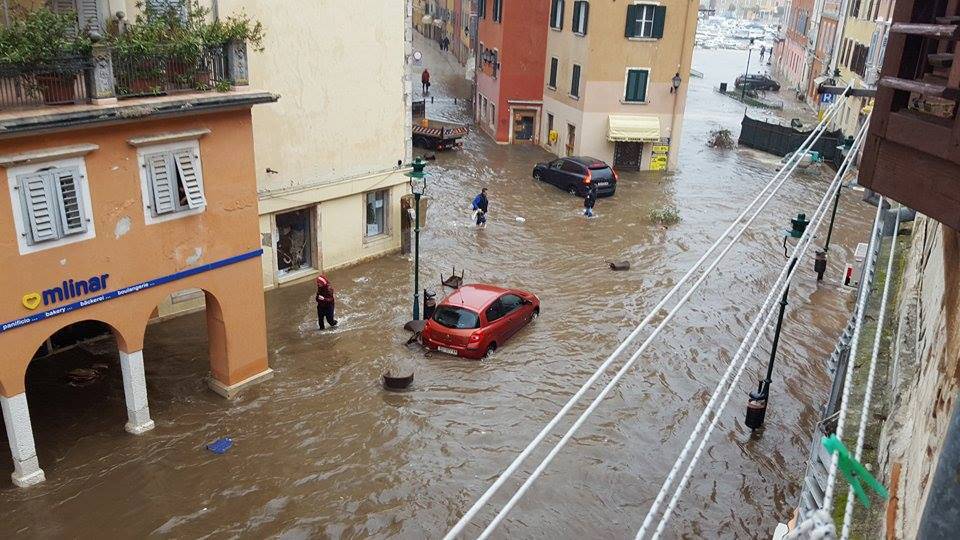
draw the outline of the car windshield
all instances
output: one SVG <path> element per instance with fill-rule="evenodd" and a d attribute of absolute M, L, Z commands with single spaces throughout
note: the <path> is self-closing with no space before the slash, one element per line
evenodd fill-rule
<path fill-rule="evenodd" d="M 433 314 L 433 320 L 439 324 L 446 327 L 456 329 L 473 329 L 479 327 L 479 318 L 478 314 L 465 308 L 450 306 L 439 306 Z"/>

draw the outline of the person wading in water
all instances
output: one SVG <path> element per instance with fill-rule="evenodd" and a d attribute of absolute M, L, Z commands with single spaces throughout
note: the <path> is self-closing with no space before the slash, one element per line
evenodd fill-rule
<path fill-rule="evenodd" d="M 587 217 L 594 217 L 593 209 L 596 203 L 597 196 L 596 195 L 596 189 L 594 186 L 590 186 L 584 199 L 584 215 Z"/>
<path fill-rule="evenodd" d="M 472 202 L 471 208 L 474 212 L 475 218 L 475 224 L 479 227 L 484 227 L 486 222 L 486 215 L 488 211 L 488 207 L 487 188 L 482 188 L 481 193 L 476 196 Z"/>
<path fill-rule="evenodd" d="M 332 328 L 338 324 L 334 317 L 335 306 L 334 291 L 327 278 L 321 275 L 316 279 L 317 287 L 316 297 L 318 322 L 320 330 L 325 330 L 324 319 Z"/>

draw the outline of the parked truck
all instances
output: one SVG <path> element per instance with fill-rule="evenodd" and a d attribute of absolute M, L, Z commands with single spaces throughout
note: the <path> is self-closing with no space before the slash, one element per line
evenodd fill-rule
<path fill-rule="evenodd" d="M 460 139 L 468 134 L 469 130 L 468 126 L 429 119 L 426 116 L 426 104 L 425 100 L 413 101 L 412 108 L 413 123 L 412 132 L 412 139 L 413 145 L 422 148 L 440 151 L 462 146 Z"/>

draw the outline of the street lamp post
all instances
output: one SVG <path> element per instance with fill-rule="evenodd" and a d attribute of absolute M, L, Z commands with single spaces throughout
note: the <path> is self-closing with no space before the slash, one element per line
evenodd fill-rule
<path fill-rule="evenodd" d="M 406 175 L 410 178 L 411 190 L 414 196 L 415 212 L 415 220 L 414 273 L 413 320 L 420 320 L 419 272 L 419 252 L 420 226 L 420 200 L 426 189 L 426 174 L 424 171 L 427 162 L 418 156 L 411 165 L 412 171 Z"/>
<path fill-rule="evenodd" d="M 752 53 L 754 42 L 754 38 L 750 38 L 750 45 L 748 49 L 748 59 L 744 78 L 744 82 L 742 86 L 741 101 L 745 101 L 745 93 L 747 85 L 747 78 L 749 75 L 749 70 Z"/>

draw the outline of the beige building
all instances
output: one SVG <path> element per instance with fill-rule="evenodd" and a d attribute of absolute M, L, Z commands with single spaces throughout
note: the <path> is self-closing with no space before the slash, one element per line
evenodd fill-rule
<path fill-rule="evenodd" d="M 673 141 L 679 141 L 698 14 L 698 2 L 685 0 L 635 1 L 617 3 L 561 0 L 551 0 L 551 5 L 546 58 L 540 143 L 556 155 L 587 155 L 607 161 L 622 169 L 659 170 L 676 167 L 677 158 Z"/>
<path fill-rule="evenodd" d="M 412 40 L 412 4 L 408 1 L 318 2 L 314 0 L 201 0 L 201 4 L 211 8 L 212 16 L 226 16 L 243 12 L 264 25 L 263 51 L 248 50 L 250 84 L 271 88 L 285 100 L 261 108 L 253 114 L 264 288 L 270 288 L 310 278 L 322 272 L 399 250 L 401 221 L 400 198 L 409 191 L 404 165 L 412 160 L 410 125 L 411 88 L 407 66 Z M 100 17 L 106 20 L 122 10 L 129 19 L 138 13 L 137 0 L 99 0 Z M 153 4 L 179 4 L 179 0 L 149 0 Z"/>

